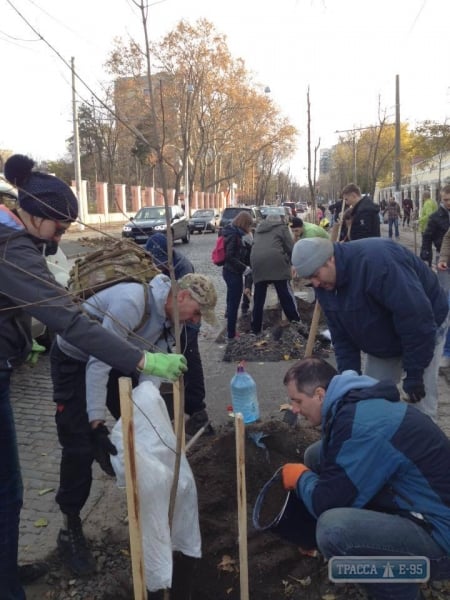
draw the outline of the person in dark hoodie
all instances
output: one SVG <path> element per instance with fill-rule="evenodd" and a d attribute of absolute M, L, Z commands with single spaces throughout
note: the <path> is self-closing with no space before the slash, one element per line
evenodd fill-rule
<path fill-rule="evenodd" d="M 11 600 L 25 600 L 17 562 L 20 512 L 23 499 L 23 491 L 13 415 L 10 400 L 10 384 L 12 371 L 26 361 L 32 349 L 31 320 L 32 315 L 81 350 L 98 358 L 124 373 L 131 374 L 138 372 L 176 380 L 186 369 L 186 360 L 183 355 L 147 352 L 107 331 L 95 320 L 89 319 L 73 301 L 65 289 L 58 284 L 49 270 L 43 253 L 47 244 L 55 246 L 78 215 L 77 199 L 68 185 L 56 177 L 33 170 L 34 162 L 26 156 L 14 155 L 5 162 L 4 171 L 6 179 L 18 189 L 18 207 L 12 210 L 3 205 L 0 206 L 0 451 L 2 458 L 0 462 L 0 589 L 2 597 Z"/>
<path fill-rule="evenodd" d="M 338 375 L 330 364 L 320 358 L 307 358 L 295 364 L 287 371 L 284 380 L 294 413 L 303 415 L 313 426 L 321 426 L 322 439 L 306 449 L 303 463 L 287 463 L 281 469 L 282 484 L 287 491 L 293 489 L 302 506 L 316 519 L 315 538 L 317 547 L 326 560 L 333 557 L 414 556 L 427 557 L 430 561 L 431 579 L 447 579 L 450 575 L 450 442 L 442 430 L 415 407 L 399 401 L 399 393 L 394 383 L 360 375 L 351 370 Z M 417 582 L 402 581 L 394 583 L 388 581 L 363 584 L 372 600 L 392 598 L 415 600 L 422 598 Z"/>
<path fill-rule="evenodd" d="M 186 433 L 192 436 L 210 420 L 206 410 L 204 374 L 198 343 L 200 325 L 189 322 L 181 329 L 180 340 L 180 346 L 187 361 L 188 369 L 184 376 L 185 406 L 185 412 L 190 417 L 185 426 Z M 166 275 L 170 276 L 167 247 L 167 237 L 161 233 L 156 233 L 149 237 L 145 248 L 152 256 L 156 266 Z M 194 267 L 189 259 L 177 250 L 173 248 L 172 257 L 175 279 L 179 280 L 189 273 L 194 273 Z M 162 395 L 167 402 L 170 410 L 172 391 L 166 390 Z M 208 432 L 212 432 L 211 426 Z"/>
<path fill-rule="evenodd" d="M 236 338 L 236 328 L 238 311 L 244 288 L 244 278 L 251 274 L 250 263 L 251 244 L 246 243 L 245 239 L 251 231 L 253 223 L 252 217 L 248 211 L 241 211 L 236 215 L 231 224 L 225 227 L 222 234 L 225 238 L 225 261 L 223 268 L 222 275 L 227 287 L 226 304 L 227 326 L 227 337 L 229 342 Z M 247 289 L 250 283 L 246 283 Z"/>
<path fill-rule="evenodd" d="M 365 353 L 364 373 L 378 379 L 390 379 L 399 383 L 405 371 L 406 375 L 402 382 L 405 398 L 433 419 L 437 420 L 438 392 L 438 371 L 448 325 L 448 306 L 447 295 L 440 285 L 435 273 L 408 249 L 389 239 L 368 239 L 336 244 L 321 238 L 311 238 L 296 242 L 292 255 L 292 264 L 299 277 L 307 278 L 315 289 L 316 297 L 327 319 L 339 371 L 351 369 L 361 373 L 361 352 Z"/>
<path fill-rule="evenodd" d="M 268 285 L 273 284 L 275 288 L 281 307 L 287 318 L 290 322 L 300 322 L 300 317 L 297 308 L 296 300 L 291 287 L 291 254 L 294 243 L 287 224 L 281 221 L 280 215 L 268 215 L 266 219 L 259 224 L 255 232 L 254 241 L 250 258 L 254 287 L 254 302 L 251 327 L 253 333 L 257 335 L 261 332 L 263 320 L 263 312 Z"/>
<path fill-rule="evenodd" d="M 346 236 L 346 240 L 355 240 L 372 237 L 380 237 L 379 207 L 372 201 L 368 195 L 362 196 L 360 188 L 355 183 L 350 183 L 343 188 L 342 193 L 343 200 L 346 205 L 351 208 L 351 227 L 349 231 L 345 231 L 345 227 L 343 227 L 342 237 Z"/>

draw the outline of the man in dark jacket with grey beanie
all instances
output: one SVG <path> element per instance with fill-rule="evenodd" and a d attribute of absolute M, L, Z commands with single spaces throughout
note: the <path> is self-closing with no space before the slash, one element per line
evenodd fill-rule
<path fill-rule="evenodd" d="M 364 239 L 342 244 L 319 238 L 311 238 L 296 242 L 292 255 L 292 264 L 298 275 L 309 280 L 315 289 L 317 299 L 326 316 L 330 330 L 339 371 L 352 370 L 361 373 L 361 351 L 367 354 L 363 372 L 379 380 L 388 379 L 399 382 L 404 371 L 403 387 L 405 398 L 433 419 L 437 420 L 438 388 L 438 370 L 448 324 L 448 304 L 446 295 L 433 272 L 409 250 L 393 241 L 384 239 Z"/>

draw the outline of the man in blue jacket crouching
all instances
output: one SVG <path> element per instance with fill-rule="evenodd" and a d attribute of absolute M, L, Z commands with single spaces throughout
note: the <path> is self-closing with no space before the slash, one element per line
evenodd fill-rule
<path fill-rule="evenodd" d="M 312 516 L 317 519 L 316 534 L 317 547 L 326 559 L 336 556 L 424 556 L 430 559 L 432 579 L 450 578 L 450 441 L 437 425 L 414 406 L 401 402 L 397 388 L 391 381 L 379 381 L 347 370 L 339 376 L 333 367 L 323 359 L 309 358 L 297 363 L 287 371 L 284 380 L 294 413 L 303 415 L 313 426 L 321 426 L 322 440 L 305 451 L 304 463 L 287 464 L 282 467 L 282 479 L 285 489 L 294 491 Z M 421 597 L 418 582 L 386 583 L 365 584 L 372 600 L 400 599 L 417 600 Z"/>

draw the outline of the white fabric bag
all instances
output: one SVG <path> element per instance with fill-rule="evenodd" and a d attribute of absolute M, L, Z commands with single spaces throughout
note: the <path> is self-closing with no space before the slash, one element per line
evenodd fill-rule
<path fill-rule="evenodd" d="M 164 401 L 155 385 L 149 381 L 145 381 L 133 390 L 133 407 L 137 476 L 139 492 L 141 525 L 143 538 L 143 550 L 147 590 L 152 591 L 171 587 L 172 575 L 172 552 L 176 550 L 188 556 L 201 558 L 201 543 L 196 485 L 190 466 L 184 454 L 181 460 L 179 481 L 171 535 L 169 529 L 168 512 L 175 460 L 176 439 Z M 115 425 L 111 433 L 111 440 L 118 450 L 117 456 L 111 456 L 111 463 L 116 473 L 118 486 L 125 487 L 125 480 L 122 423 L 120 419 Z"/>

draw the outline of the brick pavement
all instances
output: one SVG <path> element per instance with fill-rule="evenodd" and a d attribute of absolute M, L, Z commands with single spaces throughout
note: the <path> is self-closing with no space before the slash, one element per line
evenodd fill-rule
<path fill-rule="evenodd" d="M 25 365 L 16 371 L 13 376 L 12 399 L 17 428 L 18 441 L 24 484 L 24 505 L 21 516 L 19 550 L 21 562 L 45 558 L 55 547 L 56 537 L 61 524 L 61 517 L 54 498 L 58 483 L 58 477 L 60 450 L 54 423 L 48 356 L 43 356 L 35 368 Z M 208 360 L 218 362 L 219 351 L 209 352 L 202 351 L 205 369 L 209 403 L 216 403 L 216 411 L 213 418 L 226 418 L 223 393 L 228 388 L 233 365 L 218 364 L 208 365 Z M 198 271 L 207 273 L 215 279 L 220 293 L 225 291 L 219 268 L 213 266 L 209 259 L 215 236 L 211 235 L 201 238 L 196 235 L 188 246 L 176 245 L 198 265 Z M 112 509 L 104 499 L 112 495 L 106 493 L 115 484 L 95 466 L 92 492 L 83 514 L 85 520 L 96 509 L 108 514 Z M 290 363 L 270 363 L 270 369 L 263 365 L 255 365 L 258 381 L 262 378 L 262 389 L 276 389 L 278 380 L 280 389 L 282 377 Z M 439 424 L 450 438 L 450 371 L 446 378 L 441 376 L 439 380 L 440 401 L 439 406 Z M 401 242 L 413 249 L 413 232 L 401 230 Z M 278 406 L 281 394 L 271 393 L 271 404 Z M 219 293 L 221 309 L 224 303 L 224 294 Z M 41 518 L 45 526 L 38 527 L 37 523 Z M 382 226 L 383 235 L 386 235 L 386 226 Z M 210 348 L 218 345 L 206 342 Z"/>

